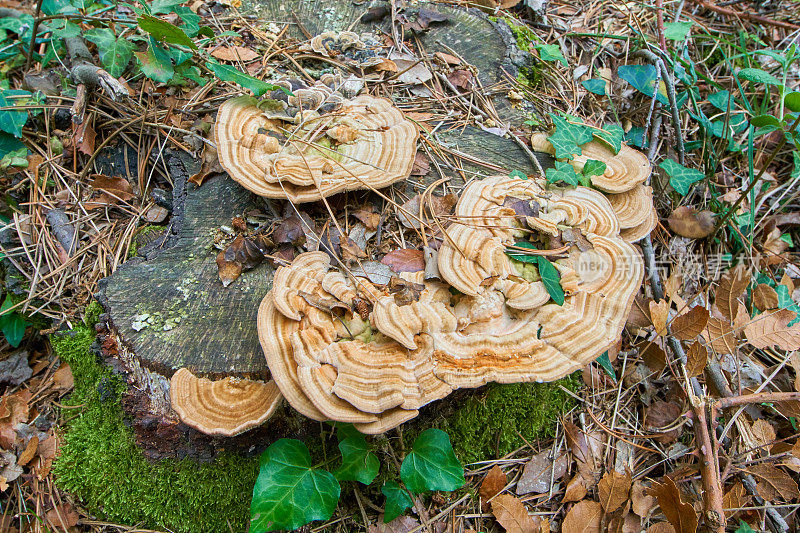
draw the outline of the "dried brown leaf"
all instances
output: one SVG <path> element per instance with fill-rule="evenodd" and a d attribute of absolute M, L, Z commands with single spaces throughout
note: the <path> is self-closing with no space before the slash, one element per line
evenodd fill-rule
<path fill-rule="evenodd" d="M 58 505 L 46 513 L 46 519 L 52 526 L 54 530 L 59 531 L 71 528 L 77 525 L 79 520 L 79 516 L 74 507 L 70 504 L 65 502 Z"/>
<path fill-rule="evenodd" d="M 704 335 L 711 344 L 713 349 L 720 354 L 729 354 L 735 352 L 737 343 L 734 331 L 729 322 L 724 319 L 720 319 L 715 317 L 710 317 Z"/>
<path fill-rule="evenodd" d="M 29 441 L 26 447 L 19 456 L 17 460 L 17 465 L 24 466 L 33 459 L 37 451 L 39 442 L 39 436 L 34 435 Z"/>
<path fill-rule="evenodd" d="M 776 441 L 776 432 L 773 426 L 764 419 L 758 419 L 752 424 L 751 429 L 752 434 L 757 444 L 763 447 L 765 451 L 769 451 L 769 447 Z"/>
<path fill-rule="evenodd" d="M 222 46 L 211 52 L 210 55 L 223 61 L 250 61 L 259 57 L 261 55 L 255 51 L 245 47 L 239 46 Z"/>
<path fill-rule="evenodd" d="M 631 488 L 631 499 L 632 509 L 635 514 L 641 517 L 646 517 L 650 512 L 656 503 L 655 498 L 646 492 L 648 488 L 641 481 L 635 481 Z"/>
<path fill-rule="evenodd" d="M 757 285 L 753 291 L 752 298 L 753 296 L 753 303 L 756 308 L 763 312 L 769 310 L 776 309 L 779 305 L 778 295 L 774 288 L 764 283 L 762 283 Z"/>
<path fill-rule="evenodd" d="M 507 533 L 537 533 L 539 529 L 538 519 L 534 520 L 529 514 L 523 503 L 515 496 L 508 494 L 501 494 L 493 499 L 491 503 L 492 513 Z"/>
<path fill-rule="evenodd" d="M 789 323 L 796 318 L 796 314 L 788 309 L 782 309 L 777 311 L 770 311 L 759 315 L 752 319 L 744 328 L 745 335 L 749 344 L 757 348 L 764 348 L 774 346 L 783 350 L 800 350 L 800 323 L 788 327 Z"/>
<path fill-rule="evenodd" d="M 483 502 L 485 502 L 497 495 L 506 485 L 508 481 L 506 475 L 498 465 L 494 465 L 489 471 L 481 484 L 479 491 L 480 496 Z"/>
<path fill-rule="evenodd" d="M 680 405 L 674 402 L 656 401 L 648 408 L 645 420 L 646 426 L 655 431 L 663 431 L 667 428 L 672 427 L 677 419 L 681 414 L 682 410 Z M 678 429 L 671 429 L 655 438 L 665 444 L 675 441 L 678 436 Z"/>
<path fill-rule="evenodd" d="M 389 252 L 382 258 L 380 262 L 390 267 L 395 273 L 408 272 L 417 272 L 425 269 L 425 260 L 423 251 L 414 249 L 397 249 Z"/>
<path fill-rule="evenodd" d="M 595 471 L 597 471 L 595 458 L 590 448 L 585 434 L 574 424 L 565 420 L 564 425 L 565 435 L 569 446 L 577 463 L 579 472 L 585 473 L 587 479 L 593 479 Z"/>
<path fill-rule="evenodd" d="M 669 306 L 668 302 L 664 300 L 657 301 L 659 302 L 651 301 L 649 303 L 649 307 L 651 320 L 657 334 L 662 336 L 666 334 L 667 328 L 666 329 Z"/>
<path fill-rule="evenodd" d="M 735 509 L 747 506 L 749 504 L 750 498 L 744 486 L 740 482 L 736 482 L 734 486 L 727 492 L 723 495 L 723 508 L 728 509 Z"/>
<path fill-rule="evenodd" d="M 587 481 L 581 474 L 577 474 L 567 483 L 564 496 L 561 503 L 576 502 L 581 500 L 587 495 Z"/>
<path fill-rule="evenodd" d="M 63 362 L 61 366 L 53 375 L 53 379 L 54 387 L 60 391 L 66 391 L 72 389 L 74 385 L 74 378 L 70 366 Z"/>
<path fill-rule="evenodd" d="M 709 318 L 709 314 L 708 310 L 701 306 L 695 306 L 685 313 L 674 318 L 671 324 L 671 331 L 674 336 L 682 340 L 689 340 L 698 336 L 706 327 Z"/>
<path fill-rule="evenodd" d="M 648 527 L 645 533 L 675 533 L 675 529 L 670 523 L 666 522 L 658 522 Z"/>
<path fill-rule="evenodd" d="M 627 501 L 632 482 L 630 474 L 626 473 L 624 474 L 614 471 L 607 471 L 598 484 L 598 494 L 602 507 L 606 513 L 610 513 L 614 511 Z"/>
<path fill-rule="evenodd" d="M 377 213 L 370 207 L 363 207 L 351 212 L 351 215 L 363 223 L 368 230 L 375 231 L 380 223 L 381 215 Z"/>
<path fill-rule="evenodd" d="M 713 212 L 706 210 L 698 212 L 695 208 L 686 206 L 680 206 L 673 211 L 668 219 L 668 223 L 671 230 L 675 233 L 681 236 L 693 239 L 701 239 L 706 237 L 713 232 L 715 225 L 715 216 Z"/>
<path fill-rule="evenodd" d="M 716 293 L 716 306 L 729 322 L 733 322 L 739 310 L 738 299 L 743 293 L 749 284 L 750 276 L 748 269 L 743 265 L 738 265 L 725 273 L 719 283 Z"/>
<path fill-rule="evenodd" d="M 786 472 L 770 464 L 763 463 L 750 466 L 747 470 L 758 479 L 757 488 L 758 495 L 769 502 L 782 501 L 788 501 L 800 497 L 797 482 Z"/>
<path fill-rule="evenodd" d="M 636 345 L 639 349 L 644 362 L 653 372 L 661 372 L 666 366 L 666 354 L 662 348 L 655 343 L 655 341 L 646 341 Z"/>
<path fill-rule="evenodd" d="M 385 524 L 381 518 L 376 524 L 372 524 L 367 528 L 367 533 L 409 533 L 419 528 L 420 524 L 417 520 L 409 516 L 400 516 Z"/>
<path fill-rule="evenodd" d="M 688 376 L 691 377 L 699 376 L 705 368 L 708 360 L 708 350 L 699 342 L 695 340 L 686 351 L 687 361 L 686 367 Z"/>
<path fill-rule="evenodd" d="M 553 482 L 557 481 L 563 477 L 566 472 L 568 465 L 567 459 L 565 454 L 561 455 L 554 460 L 552 459 L 550 450 L 546 450 L 530 458 L 524 467 L 522 475 L 517 484 L 516 489 L 516 495 L 524 495 L 532 492 L 541 493 L 545 493 L 550 491 Z"/>
<path fill-rule="evenodd" d="M 693 533 L 697 530 L 698 522 L 697 514 L 691 504 L 683 501 L 680 491 L 671 478 L 665 477 L 661 483 L 655 481 L 647 492 L 656 498 L 663 514 L 664 514 L 677 533 Z"/>
<path fill-rule="evenodd" d="M 602 506 L 596 502 L 588 500 L 584 500 L 577 503 L 567 512 L 562 525 L 562 533 L 601 533 Z"/>
<path fill-rule="evenodd" d="M 218 276 L 224 287 L 228 286 L 239 278 L 242 272 L 242 265 L 234 261 L 228 260 L 225 257 L 225 251 L 220 251 L 216 258 L 216 262 L 218 269 Z"/>

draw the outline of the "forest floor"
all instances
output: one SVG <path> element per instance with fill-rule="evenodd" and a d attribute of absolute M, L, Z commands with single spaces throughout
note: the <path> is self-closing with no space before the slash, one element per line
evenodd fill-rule
<path fill-rule="evenodd" d="M 640 244 L 648 272 L 617 347 L 572 378 L 577 387 L 561 388 L 575 403 L 556 421 L 550 437 L 530 442 L 511 453 L 465 465 L 467 488 L 417 497 L 412 510 L 385 525 L 379 491 L 347 490 L 330 520 L 313 522 L 306 530 L 393 532 L 546 531 L 798 531 L 800 459 L 800 326 L 793 325 L 800 308 L 800 264 L 796 263 L 800 223 L 800 3 L 790 0 L 550 1 L 480 0 L 474 5 L 511 27 L 519 47 L 530 56 L 526 67 L 497 86 L 485 89 L 461 59 L 447 54 L 423 63 L 385 60 L 366 77 L 369 91 L 388 95 L 388 82 L 405 73 L 400 107 L 430 133 L 442 117 L 529 145 L 531 132 L 554 127 L 553 116 L 618 131 L 627 143 L 648 155 L 659 224 Z M 277 74 L 305 76 L 321 72 L 320 57 L 301 49 L 279 24 L 241 15 L 239 2 L 91 3 L 85 0 L 2 1 L 0 9 L 0 292 L 0 531 L 150 531 L 139 524 L 116 524 L 92 513 L 79 498 L 60 488 L 53 472 L 65 426 L 82 407 L 70 402 L 73 372 L 55 353 L 48 336 L 82 325 L 98 284 L 169 224 L 168 198 L 172 183 L 163 153 L 180 149 L 203 163 L 194 184 L 220 172 L 210 132 L 219 103 L 248 89 L 258 93 Z M 439 21 L 416 15 L 393 21 L 382 47 Z M 103 175 L 103 148 L 125 145 L 127 175 Z M 491 113 L 490 94 L 502 94 L 525 119 L 508 125 Z M 442 148 L 430 140 L 417 157 L 412 180 L 435 174 L 429 154 Z M 422 248 L 417 232 L 396 222 L 386 242 Z M 272 251 L 278 265 L 297 253 L 290 236 Z M 444 221 L 452 205 L 444 194 L 429 209 Z M 364 203 L 358 218 L 367 228 L 380 213 Z M 292 234 L 299 219 L 292 212 L 281 221 L 283 233 Z M 398 197 L 398 203 L 419 210 L 419 198 Z M 310 213 L 321 228 L 330 206 Z"/>

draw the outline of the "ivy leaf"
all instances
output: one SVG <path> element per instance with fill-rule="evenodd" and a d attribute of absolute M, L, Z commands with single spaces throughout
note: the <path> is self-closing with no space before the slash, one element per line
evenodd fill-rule
<path fill-rule="evenodd" d="M 374 480 L 378 473 L 379 469 L 379 461 L 376 455 L 370 450 L 364 437 L 360 435 L 359 436 L 349 437 L 341 441 L 338 446 L 342 456 L 342 465 L 336 470 L 333 473 L 338 480 L 343 481 L 357 481 L 365 485 L 369 485 Z"/>
<path fill-rule="evenodd" d="M 7 155 L 17 152 L 21 149 L 26 148 L 25 144 L 20 140 L 12 135 L 0 131 L 0 158 L 4 157 Z"/>
<path fill-rule="evenodd" d="M 139 27 L 151 35 L 154 39 L 188 47 L 192 49 L 197 49 L 197 45 L 193 42 L 183 30 L 168 22 L 148 14 L 143 14 L 137 20 Z"/>
<path fill-rule="evenodd" d="M 624 65 L 619 67 L 617 72 L 618 76 L 630 84 L 635 88 L 647 96 L 652 97 L 655 93 L 658 100 L 663 104 L 667 105 L 668 101 L 665 84 L 659 81 L 658 91 L 656 95 L 656 80 L 658 80 L 657 70 L 655 66 L 651 64 L 643 65 Z"/>
<path fill-rule="evenodd" d="M 384 514 L 384 523 L 390 522 L 396 518 L 407 509 L 413 506 L 413 501 L 407 492 L 397 483 L 393 481 L 388 481 L 382 486 L 381 491 L 386 498 Z"/>
<path fill-rule="evenodd" d="M 550 113 L 550 116 L 555 126 L 555 132 L 547 138 L 555 150 L 555 157 L 558 159 L 572 159 L 574 155 L 580 155 L 582 152 L 580 146 L 591 141 L 594 138 L 590 128 L 581 124 L 573 124 L 555 114 Z"/>
<path fill-rule="evenodd" d="M 743 68 L 737 74 L 738 78 L 757 83 L 761 83 L 771 85 L 781 86 L 783 84 L 776 78 L 762 69 L 752 68 Z"/>
<path fill-rule="evenodd" d="M 509 173 L 509 177 L 523 179 L 528 179 L 528 177 L 526 173 L 519 170 L 513 170 Z"/>
<path fill-rule="evenodd" d="M 555 303 L 559 305 L 563 305 L 565 298 L 564 291 L 560 283 L 560 274 L 553 264 L 545 257 L 540 256 L 536 256 L 539 273 L 548 293 Z"/>
<path fill-rule="evenodd" d="M 618 124 L 610 124 L 599 130 L 593 130 L 592 132 L 594 136 L 608 145 L 612 150 L 615 156 L 617 155 L 621 149 L 622 143 L 625 133 L 622 127 Z"/>
<path fill-rule="evenodd" d="M 150 6 L 150 11 L 153 15 L 162 14 L 166 14 L 171 12 L 185 0 L 154 0 Z"/>
<path fill-rule="evenodd" d="M 401 480 L 411 491 L 418 494 L 427 491 L 454 491 L 465 484 L 464 471 L 454 453 L 448 436 L 444 431 L 432 428 L 424 431 L 415 440 L 411 451 L 402 462 L 401 469 Z"/>
<path fill-rule="evenodd" d="M 695 22 L 690 21 L 688 22 L 674 22 L 665 24 L 664 29 L 664 38 L 675 41 L 682 41 L 686 38 Z"/>
<path fill-rule="evenodd" d="M 582 81 L 581 84 L 586 90 L 594 94 L 602 96 L 606 95 L 606 83 L 604 79 L 594 78 Z"/>
<path fill-rule="evenodd" d="M 580 178 L 570 163 L 559 161 L 554 162 L 555 167 L 546 169 L 546 178 L 549 183 L 555 183 L 562 181 L 574 186 L 580 185 Z"/>
<path fill-rule="evenodd" d="M 536 49 L 539 53 L 540 60 L 552 62 L 559 61 L 563 66 L 568 66 L 568 62 L 563 55 L 559 46 L 554 44 L 549 45 L 542 45 L 536 46 Z"/>
<path fill-rule="evenodd" d="M 148 49 L 143 52 L 136 52 L 135 55 L 140 63 L 143 74 L 156 82 L 165 84 L 169 82 L 174 75 L 174 68 L 170 58 L 168 52 L 150 36 Z"/>
<path fill-rule="evenodd" d="M 608 351 L 606 351 L 595 360 L 609 375 L 616 383 L 616 374 L 612 365 L 611 364 L 610 359 L 608 355 Z"/>
<path fill-rule="evenodd" d="M 526 263 L 538 263 L 537 256 L 525 254 L 518 251 L 507 251 L 506 254 L 511 258 L 518 261 Z M 528 241 L 521 240 L 514 243 L 514 247 L 538 250 L 538 248 Z"/>
<path fill-rule="evenodd" d="M 27 322 L 21 314 L 15 311 L 7 311 L 15 304 L 8 295 L 0 308 L 0 328 L 8 343 L 14 348 L 18 347 L 23 339 L 25 331 L 27 326 Z"/>
<path fill-rule="evenodd" d="M 117 77 L 121 76 L 132 58 L 134 49 L 134 44 L 124 38 L 118 38 L 111 29 L 103 28 L 94 28 L 87 31 L 84 35 L 84 38 L 97 45 L 98 52 L 102 63 L 105 68 L 112 76 Z"/>
<path fill-rule="evenodd" d="M 670 176 L 669 182 L 678 193 L 684 196 L 688 193 L 691 186 L 705 177 L 703 173 L 697 170 L 688 168 L 671 159 L 667 159 L 658 165 Z"/>
<path fill-rule="evenodd" d="M 15 107 L 25 105 L 27 98 L 10 98 L 17 96 L 30 96 L 31 92 L 19 90 L 2 90 L 0 93 L 0 129 L 17 137 L 21 137 L 22 129 L 28 119 L 28 114 L 27 110 L 11 110 Z"/>
<path fill-rule="evenodd" d="M 220 64 L 215 61 L 206 62 L 206 66 L 213 71 L 220 80 L 235 83 L 240 86 L 253 92 L 254 96 L 259 97 L 269 91 L 278 89 L 286 91 L 286 89 L 260 80 L 242 72 L 233 66 Z"/>
<path fill-rule="evenodd" d="M 585 164 L 582 173 L 588 180 L 593 176 L 601 176 L 605 173 L 607 166 L 605 162 L 597 160 L 592 159 L 588 159 Z"/>
<path fill-rule="evenodd" d="M 251 532 L 255 533 L 279 529 L 294 530 L 314 520 L 325 520 L 331 517 L 336 507 L 341 489 L 335 477 L 327 471 L 312 467 L 311 458 L 306 447 L 301 441 L 293 439 L 280 439 L 266 449 L 261 458 L 259 475 L 254 486 L 251 504 Z"/>
<path fill-rule="evenodd" d="M 794 150 L 793 155 L 793 168 L 791 172 L 791 179 L 797 179 L 800 175 L 800 152 Z"/>

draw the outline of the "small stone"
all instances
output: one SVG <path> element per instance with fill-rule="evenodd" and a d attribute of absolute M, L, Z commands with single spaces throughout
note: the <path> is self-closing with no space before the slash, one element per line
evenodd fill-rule
<path fill-rule="evenodd" d="M 144 220 L 150 223 L 158 224 L 164 222 L 168 215 L 168 211 L 163 207 L 157 205 L 152 207 L 146 212 L 144 216 Z"/>

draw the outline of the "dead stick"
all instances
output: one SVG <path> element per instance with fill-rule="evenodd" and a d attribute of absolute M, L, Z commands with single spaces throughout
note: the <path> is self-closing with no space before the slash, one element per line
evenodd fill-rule
<path fill-rule="evenodd" d="M 720 409 L 724 409 L 732 407 L 757 403 L 772 402 L 800 401 L 800 392 L 763 392 L 759 393 L 722 398 L 716 402 L 716 408 Z"/>
<path fill-rule="evenodd" d="M 800 26 L 787 22 L 774 20 L 769 18 L 747 12 L 741 12 L 720 6 L 701 0 L 694 0 L 695 3 L 711 11 L 728 16 L 780 27 L 791 30 L 796 30 L 800 29 Z"/>
<path fill-rule="evenodd" d="M 718 447 L 717 443 L 712 444 L 709 429 L 707 413 L 708 403 L 706 399 L 692 396 L 692 408 L 696 417 L 695 433 L 700 442 L 699 453 L 701 460 L 701 473 L 703 481 L 704 518 L 707 527 L 715 529 L 719 533 L 724 533 L 726 521 L 724 510 L 722 484 L 720 477 L 718 457 L 717 451 Z"/>

